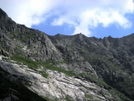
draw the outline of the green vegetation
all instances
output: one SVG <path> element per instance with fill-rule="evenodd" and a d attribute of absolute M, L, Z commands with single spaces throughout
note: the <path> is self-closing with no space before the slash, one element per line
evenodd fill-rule
<path fill-rule="evenodd" d="M 12 38 L 16 38 L 16 39 L 21 41 L 25 41 L 31 38 L 35 37 L 34 33 L 28 32 L 20 32 L 22 33 L 15 31 L 11 32 L 10 33 L 10 37 Z M 23 34 L 25 36 L 20 36 Z"/>
<path fill-rule="evenodd" d="M 69 76 L 74 76 L 74 73 L 70 71 L 68 71 L 66 70 L 55 66 L 47 65 L 48 68 L 46 69 L 53 70 L 60 72 L 61 72 Z"/>
<path fill-rule="evenodd" d="M 22 48 L 20 45 L 16 44 L 16 47 L 20 49 L 21 48 Z"/>
<path fill-rule="evenodd" d="M 60 72 L 65 74 L 69 76 L 74 76 L 75 74 L 73 72 L 65 70 L 65 69 L 57 67 L 58 66 L 54 66 L 54 64 L 60 63 L 64 63 L 60 61 L 55 62 L 49 59 L 43 63 L 41 63 L 39 64 L 45 67 L 47 67 L 47 69 Z"/>
<path fill-rule="evenodd" d="M 32 61 L 31 59 L 21 56 L 17 55 L 13 55 L 15 56 L 11 56 L 11 59 L 17 61 L 17 62 L 21 62 L 26 65 L 28 65 L 28 67 L 30 67 L 32 69 L 37 69 L 39 65 L 41 65 L 45 67 L 47 67 L 47 69 L 52 70 L 53 70 L 64 73 L 69 76 L 73 76 L 75 74 L 70 71 L 68 71 L 64 69 L 54 66 L 53 67 L 53 62 L 50 60 L 48 60 L 45 62 L 44 63 Z M 44 71 L 40 71 L 40 74 L 45 77 L 49 76 L 48 75 L 48 73 L 47 75 Z"/>
<path fill-rule="evenodd" d="M 117 100 L 119 101 L 133 101 L 130 99 L 121 92 L 120 92 L 114 88 L 113 87 L 110 91 L 110 93 L 111 93 L 113 97 L 117 97 L 122 98 Z"/>
<path fill-rule="evenodd" d="M 76 74 L 76 77 L 80 77 L 85 78 L 85 79 L 91 81 L 89 82 L 94 82 L 95 83 L 99 86 L 104 87 L 110 87 L 110 86 L 100 79 L 90 75 L 91 74 L 79 73 L 81 74 Z"/>
<path fill-rule="evenodd" d="M 2 57 L 2 60 L 9 61 L 9 58 L 5 57 Z"/>
<path fill-rule="evenodd" d="M 118 91 L 114 88 L 105 83 L 104 81 L 100 79 L 90 75 L 91 74 L 87 74 L 81 73 L 82 74 L 78 74 L 75 76 L 85 78 L 86 80 L 90 80 L 89 81 L 94 83 L 101 87 L 104 87 L 105 89 L 109 89 L 110 93 L 114 96 L 112 97 L 116 97 L 117 95 L 117 99 L 119 95 L 120 99 L 121 98 L 125 100 L 118 99 L 118 100 L 119 101 L 132 101 L 128 98 L 122 93 Z M 128 89 L 128 92 L 132 91 L 128 88 L 132 86 L 130 85 L 128 85 L 126 81 L 126 83 L 122 82 L 120 83 L 119 81 L 119 84 L 121 84 L 121 86 L 125 86 L 123 88 L 127 91 Z M 89 94 L 85 95 L 86 98 L 90 98 L 91 100 L 92 96 L 93 95 L 87 95 Z M 95 101 L 97 100 L 92 100 Z M 130 82 L 129 80 L 128 82 Z"/>
<path fill-rule="evenodd" d="M 68 71 L 64 69 L 57 67 L 53 65 L 55 63 L 53 61 L 49 60 L 48 60 L 45 62 L 44 63 L 33 61 L 30 59 L 22 56 L 16 55 L 13 56 L 11 56 L 11 59 L 16 61 L 19 62 L 23 63 L 24 64 L 29 66 L 27 67 L 30 67 L 32 69 L 37 69 L 39 65 L 46 67 L 48 68 L 46 69 L 53 70 L 64 73 L 69 76 L 73 76 L 75 74 L 70 71 Z M 49 75 L 47 74 L 43 71 L 39 71 L 42 76 L 46 77 Z"/>
<path fill-rule="evenodd" d="M 106 62 L 111 69 L 114 70 L 118 70 L 122 67 L 117 65 L 118 64 L 115 64 L 111 61 L 106 61 Z"/>
<path fill-rule="evenodd" d="M 6 48 L 2 48 L 0 45 L 0 55 L 8 56 L 9 55 L 9 51 L 8 50 L 10 49 Z"/>
<path fill-rule="evenodd" d="M 47 73 L 43 71 L 39 71 L 39 72 L 43 77 L 47 78 L 48 76 L 48 74 Z"/>
<path fill-rule="evenodd" d="M 31 59 L 17 55 L 13 55 L 15 56 L 11 56 L 11 59 L 17 61 L 18 64 L 20 64 L 20 62 L 26 65 L 28 65 L 28 67 L 30 67 L 32 69 L 38 69 L 39 64 L 40 65 L 44 65 L 42 63 L 33 61 Z M 47 78 L 48 76 L 48 74 L 44 71 L 39 71 L 39 72 L 43 77 Z"/>
<path fill-rule="evenodd" d="M 67 101 L 74 101 L 71 96 L 67 95 L 65 99 Z"/>
<path fill-rule="evenodd" d="M 66 60 L 63 61 L 57 61 L 53 63 L 56 64 L 61 64 L 59 63 L 63 64 L 61 63 L 67 63 L 65 64 L 72 63 Z"/>
<path fill-rule="evenodd" d="M 13 55 L 15 56 L 11 56 L 11 59 L 17 61 L 17 62 L 21 62 L 25 64 L 25 65 L 29 65 L 27 66 L 33 69 L 37 69 L 38 67 L 38 65 L 39 63 L 31 60 L 31 59 L 21 56 L 17 55 Z"/>
<path fill-rule="evenodd" d="M 17 55 L 13 55 L 15 56 L 11 56 L 11 59 L 17 61 L 17 62 L 21 62 L 26 65 L 29 65 L 27 66 L 33 69 L 37 69 L 39 65 L 40 67 L 40 65 L 46 67 L 48 68 L 46 69 L 57 71 L 65 74 L 69 76 L 83 77 L 84 78 L 90 81 L 95 83 L 99 86 L 105 87 L 109 87 L 109 85 L 108 85 L 103 81 L 102 80 L 88 74 L 83 73 L 79 74 L 76 74 L 70 71 L 68 71 L 64 69 L 60 68 L 56 66 L 53 65 L 57 62 L 55 62 L 51 60 L 50 59 L 44 62 L 44 63 L 32 61 L 31 59 L 21 56 Z M 46 78 L 47 76 L 48 78 L 48 74 L 43 71 L 39 71 L 40 74 Z"/>
<path fill-rule="evenodd" d="M 55 64 L 53 63 L 55 62 L 50 59 L 47 60 L 43 63 L 46 64 Z"/>
<path fill-rule="evenodd" d="M 47 101 L 53 101 L 48 98 L 43 96 L 39 96 L 42 98 Z"/>
<path fill-rule="evenodd" d="M 33 69 L 38 69 L 39 66 L 43 66 L 50 70 L 54 70 L 60 72 L 61 72 L 69 76 L 73 76 L 85 78 L 85 79 L 91 81 L 89 82 L 93 82 L 97 84 L 98 86 L 107 88 L 111 89 L 111 92 L 113 92 L 112 95 L 117 95 L 113 93 L 116 91 L 112 91 L 113 88 L 105 83 L 104 81 L 100 79 L 90 75 L 91 74 L 79 73 L 81 74 L 76 74 L 70 71 L 68 71 L 64 69 L 60 68 L 56 66 L 53 66 L 57 63 L 58 63 L 60 62 L 55 62 L 51 60 L 50 59 L 44 62 L 45 63 L 33 61 L 30 59 L 22 56 L 16 55 L 13 56 L 11 56 L 11 59 L 17 61 L 18 63 L 22 63 Z M 48 76 L 48 74 L 44 71 L 39 71 L 39 72 L 43 77 L 47 78 Z M 92 99 L 93 97 L 92 95 L 88 95 L 88 94 L 84 96 L 87 98 Z M 72 101 L 71 99 L 67 99 L 70 97 L 68 97 L 67 96 L 66 101 Z M 120 95 L 120 96 L 124 98 L 123 95 Z"/>
<path fill-rule="evenodd" d="M 69 76 L 83 77 L 84 78 L 91 81 L 91 82 L 95 82 L 96 83 L 100 86 L 108 86 L 105 82 L 88 74 L 80 73 L 82 74 L 76 74 L 70 71 L 68 71 L 66 70 L 53 65 L 55 63 L 51 60 L 48 60 L 45 62 L 44 63 L 32 61 L 31 59 L 21 56 L 17 55 L 13 55 L 15 56 L 11 56 L 11 59 L 17 61 L 17 62 L 21 62 L 26 65 L 32 69 L 37 69 L 39 65 L 46 67 L 48 68 L 46 69 L 53 70 L 54 70 L 65 74 Z M 48 77 L 48 74 L 43 71 L 39 71 L 40 74 L 45 77 Z"/>
<path fill-rule="evenodd" d="M 93 99 L 93 95 L 86 94 L 85 97 L 91 99 Z"/>

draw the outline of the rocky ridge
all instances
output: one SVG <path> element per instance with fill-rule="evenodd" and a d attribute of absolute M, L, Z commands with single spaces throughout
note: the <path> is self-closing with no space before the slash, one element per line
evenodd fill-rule
<path fill-rule="evenodd" d="M 28 28 L 23 25 L 16 24 L 12 19 L 10 19 L 4 11 L 0 9 L 0 54 L 1 58 L 0 63 L 0 75 L 5 78 L 2 78 L 0 84 L 4 87 L 8 84 L 4 81 L 7 81 L 14 85 L 23 85 L 23 87 L 28 94 L 36 95 L 40 100 L 33 98 L 29 98 L 30 101 L 40 101 L 47 100 L 74 101 L 129 101 L 134 100 L 134 94 L 133 90 L 134 82 L 134 66 L 133 68 L 134 60 L 134 49 L 134 45 L 133 37 L 134 39 L 134 34 L 121 38 L 104 37 L 104 39 L 100 39 L 93 37 L 87 37 L 81 34 L 76 35 L 72 36 L 66 36 L 58 34 L 54 36 L 50 36 L 40 31 Z M 18 95 L 22 92 L 15 88 L 10 85 L 9 84 L 7 89 L 2 89 L 2 96 L 0 96 L 0 100 L 10 101 L 18 100 L 27 101 L 23 99 L 25 97 Z"/>

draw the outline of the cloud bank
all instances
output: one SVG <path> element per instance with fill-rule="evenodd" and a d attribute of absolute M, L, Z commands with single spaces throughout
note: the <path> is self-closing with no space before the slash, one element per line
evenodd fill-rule
<path fill-rule="evenodd" d="M 0 0 L 0 7 L 7 12 L 10 17 L 15 21 L 20 24 L 24 24 L 29 27 L 33 25 L 37 25 L 44 22 L 50 17 L 52 17 L 51 25 L 54 26 L 62 26 L 65 24 L 74 28 L 74 32 L 72 34 L 82 33 L 86 35 L 86 36 L 90 36 L 92 34 L 91 29 L 93 29 L 99 26 L 100 25 L 104 27 L 108 27 L 112 24 L 116 24 L 114 25 L 119 26 L 125 29 L 131 27 L 132 25 L 131 20 L 130 22 L 126 15 L 133 13 L 134 11 L 134 5 L 133 0 Z"/>

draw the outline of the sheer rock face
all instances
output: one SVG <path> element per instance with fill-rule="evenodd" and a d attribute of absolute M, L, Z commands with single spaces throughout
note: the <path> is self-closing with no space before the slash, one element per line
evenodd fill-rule
<path fill-rule="evenodd" d="M 1 62 L 0 66 L 1 70 L 0 73 L 4 78 L 2 82 L 8 80 L 12 82 L 16 80 L 24 86 L 26 82 L 30 83 L 29 89 L 39 94 L 39 95 L 47 97 L 54 100 L 56 98 L 64 101 L 65 99 L 79 101 L 91 101 L 95 100 L 104 101 L 120 101 L 118 100 L 130 101 L 130 99 L 134 100 L 134 56 L 134 34 L 125 37 L 119 38 L 106 37 L 102 39 L 100 39 L 93 37 L 87 37 L 81 34 L 76 35 L 72 36 L 66 36 L 58 34 L 54 36 L 50 36 L 40 31 L 28 28 L 23 25 L 16 24 L 12 19 L 8 17 L 6 13 L 0 9 L 0 58 Z M 44 70 L 49 74 L 48 78 L 43 78 L 37 70 L 31 70 L 26 64 L 18 65 L 12 60 L 6 62 L 2 60 L 3 57 L 10 59 L 10 57 L 16 55 L 25 57 L 37 62 L 47 63 L 44 67 L 39 66 L 39 70 Z M 46 69 L 51 65 L 64 69 L 67 71 L 71 71 L 75 76 L 71 77 L 59 72 L 53 71 Z M 105 82 L 108 86 L 98 86 L 97 81 L 98 80 Z M 10 93 L 14 96 L 12 97 L 17 100 L 17 95 Z M 5 95 L 8 101 L 11 97 Z M 118 90 L 113 92 L 112 87 Z M 117 94 L 117 91 L 123 94 L 125 95 Z M 75 74 L 82 74 L 80 77 Z M 89 78 L 89 75 L 94 78 Z M 97 80 L 92 80 L 97 77 Z M 22 77 L 24 79 L 19 79 Z M 0 97 L 1 98 L 5 97 Z"/>

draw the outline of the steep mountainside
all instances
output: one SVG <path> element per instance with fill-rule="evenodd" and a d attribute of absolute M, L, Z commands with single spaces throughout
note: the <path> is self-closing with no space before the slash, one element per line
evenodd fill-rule
<path fill-rule="evenodd" d="M 44 101 L 48 100 L 53 101 L 134 101 L 134 39 L 134 34 L 120 38 L 107 37 L 100 39 L 93 37 L 87 37 L 82 34 L 81 33 L 73 36 L 67 36 L 58 34 L 54 36 L 50 36 L 40 31 L 28 28 L 23 25 L 16 24 L 12 19 L 8 17 L 4 11 L 0 9 L 0 86 L 0 101 Z"/>
<path fill-rule="evenodd" d="M 97 77 L 101 78 L 103 80 L 109 85 L 117 89 L 122 92 L 127 96 L 128 96 L 133 99 L 134 95 L 134 87 L 133 89 L 134 83 L 133 84 L 134 78 L 134 52 L 134 43 L 133 38 L 134 40 L 134 36 L 133 34 L 129 36 L 118 39 L 118 38 L 107 37 L 103 39 L 98 39 L 93 37 L 89 38 L 81 34 L 78 35 L 67 37 L 60 35 L 58 35 L 50 37 L 53 43 L 60 51 L 65 59 L 68 59 L 68 61 L 71 61 L 71 64 L 75 63 L 79 64 L 79 67 L 74 67 L 69 65 L 69 70 L 72 70 L 78 73 L 82 71 L 79 70 L 83 69 L 82 72 L 89 74 L 94 73 L 86 66 L 80 66 L 81 62 L 86 62 L 91 64 L 91 66 L 97 75 Z M 74 68 L 75 68 L 79 69 L 75 71 Z"/>

